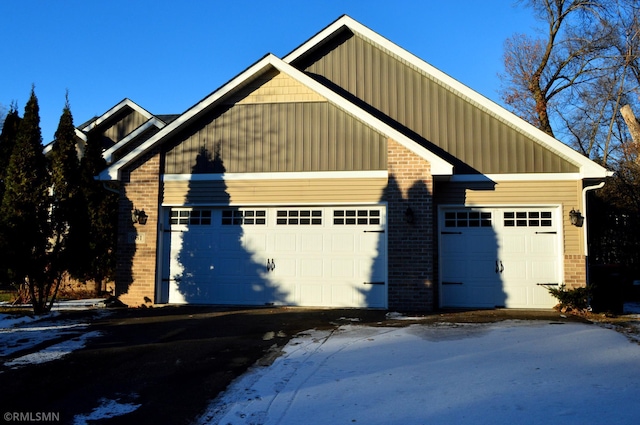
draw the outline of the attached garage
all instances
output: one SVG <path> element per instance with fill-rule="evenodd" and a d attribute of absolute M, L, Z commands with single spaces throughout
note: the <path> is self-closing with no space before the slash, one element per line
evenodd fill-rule
<path fill-rule="evenodd" d="M 558 302 L 549 294 L 548 287 L 558 287 L 563 280 L 561 266 L 563 261 L 561 238 L 562 231 L 559 207 L 518 207 L 481 208 L 441 207 L 439 220 L 440 272 L 440 306 L 462 308 L 467 307 L 550 308 Z"/>
<path fill-rule="evenodd" d="M 99 179 L 120 182 L 119 249 L 116 293 L 127 305 L 171 304 L 274 305 L 383 308 L 426 312 L 438 308 L 551 308 L 556 302 L 548 293 L 548 287 L 578 287 L 586 284 L 586 194 L 610 175 L 607 170 L 345 15 L 281 59 L 268 54 L 145 139 L 102 172 Z M 571 224 L 568 213 L 576 209 L 584 216 L 584 229 Z M 147 222 L 132 221 L 132 211 L 146 210 Z M 108 131 L 97 125 L 91 131 Z"/>
<path fill-rule="evenodd" d="M 166 220 L 163 244 L 164 258 L 161 297 L 164 302 L 234 305 L 295 305 L 302 306 L 387 308 L 387 265 L 385 229 L 385 207 L 381 205 L 338 206 L 187 208 L 170 208 L 165 210 Z"/>

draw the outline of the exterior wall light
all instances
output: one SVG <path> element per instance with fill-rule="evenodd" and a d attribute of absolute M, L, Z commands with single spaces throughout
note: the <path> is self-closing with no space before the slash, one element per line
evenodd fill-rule
<path fill-rule="evenodd" d="M 133 209 L 132 214 L 132 222 L 134 223 L 138 223 L 141 225 L 145 225 L 147 221 L 148 217 L 144 210 Z"/>
<path fill-rule="evenodd" d="M 415 220 L 415 216 L 413 211 L 411 207 L 407 207 L 407 208 L 404 213 L 404 221 L 408 224 L 413 224 Z"/>
<path fill-rule="evenodd" d="M 570 220 L 571 224 L 577 227 L 582 227 L 584 222 L 584 218 L 579 210 L 572 209 L 569 213 L 570 217 Z"/>

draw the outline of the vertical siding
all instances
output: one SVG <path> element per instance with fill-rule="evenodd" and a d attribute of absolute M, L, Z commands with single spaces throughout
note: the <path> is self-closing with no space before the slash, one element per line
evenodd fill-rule
<path fill-rule="evenodd" d="M 127 110 L 122 114 L 118 114 L 116 118 L 101 126 L 101 130 L 105 137 L 109 138 L 114 144 L 121 140 L 147 121 L 147 118 L 138 112 L 128 107 L 123 109 Z"/>
<path fill-rule="evenodd" d="M 233 173 L 254 172 L 346 171 L 379 170 L 386 169 L 386 137 L 327 102 L 292 103 L 238 104 L 232 107 L 214 111 L 177 137 L 165 150 L 165 174 L 179 174 L 208 172 L 196 166 L 196 160 L 203 147 L 212 157 L 218 151 L 225 171 Z"/>
<path fill-rule="evenodd" d="M 340 43 L 298 59 L 294 65 L 313 75 L 317 74 L 331 81 L 422 136 L 426 139 L 483 173 L 556 173 L 577 172 L 577 167 L 517 131 L 512 127 L 474 104 L 470 100 L 450 91 L 410 64 L 357 35 L 345 35 Z"/>

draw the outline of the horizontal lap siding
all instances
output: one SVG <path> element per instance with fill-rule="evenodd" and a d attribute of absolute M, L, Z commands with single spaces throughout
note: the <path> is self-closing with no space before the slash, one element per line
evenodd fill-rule
<path fill-rule="evenodd" d="M 562 217 L 564 230 L 565 254 L 578 254 L 583 252 L 582 229 L 571 225 L 569 219 L 569 211 L 573 208 L 583 210 L 581 198 L 581 181 L 526 181 L 524 182 L 504 182 L 492 184 L 480 183 L 442 183 L 436 184 L 436 199 L 439 205 L 491 206 L 496 205 L 512 206 L 533 205 L 562 205 Z"/>
<path fill-rule="evenodd" d="M 164 183 L 164 192 L 163 201 L 165 205 L 224 204 L 244 205 L 249 204 L 270 204 L 279 203 L 283 204 L 304 203 L 337 203 L 380 202 L 383 198 L 387 182 L 387 178 L 353 179 L 339 179 L 252 180 L 230 181 L 204 181 L 182 182 L 170 181 Z"/>
<path fill-rule="evenodd" d="M 422 136 L 427 144 L 432 143 L 484 174 L 510 173 L 555 173 L 578 172 L 577 167 L 522 133 L 506 122 L 464 96 L 447 88 L 422 71 L 388 51 L 358 36 L 347 36 L 323 50 L 316 51 L 295 61 L 295 65 L 311 75 L 325 78 Z"/>

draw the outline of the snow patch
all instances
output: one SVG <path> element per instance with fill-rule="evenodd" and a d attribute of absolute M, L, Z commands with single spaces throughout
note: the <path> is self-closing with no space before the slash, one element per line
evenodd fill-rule
<path fill-rule="evenodd" d="M 333 331 L 308 330 L 292 339 L 283 349 L 283 354 L 267 367 L 255 367 L 232 383 L 210 406 L 197 423 L 204 424 L 263 424 L 310 423 L 423 424 L 479 423 L 504 424 L 521 423 L 524 417 L 528 423 L 637 423 L 636 407 L 640 392 L 640 347 L 616 332 L 594 325 L 575 323 L 554 324 L 532 321 L 507 321 L 493 324 L 415 324 L 400 328 L 370 327 L 348 324 Z"/>
<path fill-rule="evenodd" d="M 91 331 L 83 334 L 75 338 L 47 347 L 40 351 L 25 355 L 5 363 L 5 366 L 10 367 L 15 367 L 33 364 L 38 364 L 47 362 L 61 358 L 76 350 L 83 348 L 85 346 L 88 339 L 97 337 L 101 335 L 101 333 L 97 331 Z"/>
<path fill-rule="evenodd" d="M 90 421 L 94 421 L 112 418 L 124 415 L 132 412 L 138 409 L 142 404 L 126 403 L 121 403 L 121 399 L 113 400 L 102 398 L 100 401 L 100 405 L 87 415 L 75 415 L 73 423 L 75 425 L 87 425 Z M 137 398 L 137 395 L 133 395 L 132 398 Z"/>

